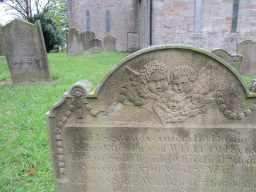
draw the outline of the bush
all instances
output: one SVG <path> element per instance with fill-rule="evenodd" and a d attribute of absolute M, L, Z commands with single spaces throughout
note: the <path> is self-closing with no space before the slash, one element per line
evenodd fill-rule
<path fill-rule="evenodd" d="M 62 46 L 64 42 L 62 41 L 64 41 L 62 37 L 60 32 L 58 31 L 56 26 L 53 20 L 45 15 L 35 15 L 33 18 L 32 22 L 35 23 L 38 19 L 41 23 L 42 29 L 44 37 L 46 48 L 47 52 L 51 52 L 49 51 L 56 49 L 56 47 Z"/>

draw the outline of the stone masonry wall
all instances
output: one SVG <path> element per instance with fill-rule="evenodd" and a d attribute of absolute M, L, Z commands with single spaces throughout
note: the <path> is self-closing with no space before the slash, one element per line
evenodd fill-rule
<path fill-rule="evenodd" d="M 237 44 L 245 40 L 256 40 L 256 0 L 240 0 L 238 16 L 237 29 L 236 33 L 232 32 L 233 8 L 233 4 L 235 0 L 153 0 L 152 25 L 152 41 L 153 45 L 172 43 L 177 43 L 188 44 L 196 47 L 205 48 L 209 50 L 220 48 L 227 50 L 231 53 L 235 53 L 237 48 Z M 69 0 L 69 11 L 70 28 L 74 28 L 81 32 L 85 32 L 87 29 L 86 23 L 90 22 L 90 30 L 96 34 L 96 38 L 102 41 L 106 35 L 112 35 L 116 40 L 116 51 L 127 51 L 129 44 L 135 44 L 138 40 L 138 46 L 142 48 L 149 45 L 149 15 L 149 0 Z M 110 12 L 111 28 L 110 32 L 106 32 L 106 11 Z M 87 9 L 90 13 L 90 18 L 88 22 Z M 128 37 L 131 32 L 132 35 Z"/>
<path fill-rule="evenodd" d="M 196 31 L 195 27 L 196 23 L 196 12 L 201 10 L 196 10 L 196 0 L 154 0 L 153 7 L 153 44 L 174 43 L 182 43 L 211 50 L 217 48 L 222 48 L 232 53 L 235 53 L 237 48 L 237 44 L 244 40 L 250 39 L 251 40 L 256 40 L 256 0 L 240 0 L 240 3 L 238 15 L 238 24 L 236 33 L 231 33 L 232 26 L 233 4 L 233 0 L 201 0 L 202 6 L 200 17 L 201 26 L 200 31 Z"/>
<path fill-rule="evenodd" d="M 126 1 L 120 0 L 69 0 L 69 14 L 70 28 L 76 28 L 79 32 L 83 32 L 87 31 L 86 17 L 88 20 L 88 15 L 87 17 L 85 13 L 89 11 L 90 22 L 90 30 L 95 33 L 97 39 L 103 41 L 104 37 L 108 35 L 112 35 L 116 40 L 116 49 L 119 51 L 127 51 L 127 32 L 135 32 L 135 8 L 134 1 L 130 0 Z M 110 14 L 109 18 L 110 26 L 110 30 L 108 33 L 106 30 L 106 13 L 108 10 Z"/>

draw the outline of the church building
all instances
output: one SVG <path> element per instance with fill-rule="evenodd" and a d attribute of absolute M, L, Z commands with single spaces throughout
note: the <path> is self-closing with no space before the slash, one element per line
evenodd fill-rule
<path fill-rule="evenodd" d="M 76 52 L 76 45 L 82 39 L 75 36 L 89 32 L 94 34 L 92 37 L 96 39 L 95 43 L 101 47 L 108 46 L 109 40 L 109 36 L 111 37 L 112 47 L 117 51 L 132 51 L 153 45 L 176 43 L 177 44 L 186 44 L 210 50 L 217 48 L 221 48 L 233 53 L 236 51 L 237 44 L 245 40 L 256 40 L 256 0 L 69 0 L 69 22 L 72 33 L 69 39 L 69 49 Z M 77 43 L 72 43 L 76 39 Z M 85 35 L 85 39 L 89 38 Z"/>

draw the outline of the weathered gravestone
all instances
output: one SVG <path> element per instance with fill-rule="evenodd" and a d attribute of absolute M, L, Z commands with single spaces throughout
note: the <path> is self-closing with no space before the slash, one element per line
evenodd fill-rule
<path fill-rule="evenodd" d="M 227 192 L 256 191 L 255 177 L 256 170 L 256 99 L 245 88 L 236 71 L 226 63 L 215 55 L 202 50 L 186 47 L 165 46 L 142 50 L 130 56 L 110 74 L 99 88 L 96 94 L 90 95 L 88 90 L 81 84 L 76 84 L 65 96 L 62 101 L 53 108 L 49 114 L 50 137 L 52 146 L 58 188 L 58 192 L 128 192 L 162 192 L 171 191 L 182 192 L 186 191 L 203 192 Z"/>
<path fill-rule="evenodd" d="M 0 27 L 0 56 L 3 56 L 4 55 L 3 50 L 4 52 L 3 42 L 4 44 L 3 39 L 3 32 L 1 24 Z"/>
<path fill-rule="evenodd" d="M 226 51 L 222 49 L 215 49 L 217 50 L 213 50 L 212 53 L 216 55 L 228 63 L 238 71 L 240 72 L 241 65 L 243 60 L 243 57 L 239 55 L 232 55 Z"/>
<path fill-rule="evenodd" d="M 241 67 L 241 73 L 247 75 L 256 75 L 256 42 L 254 42 L 250 40 L 245 40 L 247 41 L 244 41 L 239 44 L 238 45 L 238 51 L 237 49 L 238 54 L 242 55 L 243 57 L 243 63 Z"/>
<path fill-rule="evenodd" d="M 103 42 L 104 44 L 104 50 L 107 51 L 115 51 L 116 49 L 116 38 L 112 37 L 114 36 L 108 35 L 104 38 Z"/>
<path fill-rule="evenodd" d="M 130 32 L 131 33 L 127 33 L 127 49 L 129 52 L 133 52 L 138 50 L 139 48 L 139 37 L 138 33 L 134 33 Z"/>
<path fill-rule="evenodd" d="M 70 55 L 74 55 L 82 53 L 84 49 L 83 48 L 83 43 L 80 33 L 75 29 L 71 29 L 69 30 L 68 41 L 68 51 Z"/>
<path fill-rule="evenodd" d="M 5 54 L 7 58 L 8 64 L 11 74 L 12 79 L 14 83 L 33 82 L 43 81 L 50 80 L 47 55 L 40 23 L 34 24 L 29 23 L 19 20 L 15 20 L 3 27 L 4 37 L 4 44 Z"/>
<path fill-rule="evenodd" d="M 69 53 L 70 55 L 74 55 L 81 54 L 87 51 L 98 50 L 102 51 L 101 50 L 102 46 L 102 42 L 98 39 L 96 39 L 95 33 L 91 32 L 83 32 L 81 33 L 75 29 L 70 29 L 69 34 L 69 41 L 68 39 L 69 47 Z"/>

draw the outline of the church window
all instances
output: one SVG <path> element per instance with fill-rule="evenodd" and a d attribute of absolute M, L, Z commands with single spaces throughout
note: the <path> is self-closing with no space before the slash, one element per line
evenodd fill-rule
<path fill-rule="evenodd" d="M 106 20 L 105 19 L 106 32 L 111 32 L 111 15 L 110 10 L 106 10 L 105 18 Z"/>
<path fill-rule="evenodd" d="M 194 31 L 197 32 L 201 32 L 203 27 L 203 0 L 195 0 L 195 9 L 194 13 L 195 11 L 194 16 L 195 14 L 194 21 Z"/>
<path fill-rule="evenodd" d="M 233 0 L 233 8 L 232 23 L 232 27 L 231 31 L 233 32 L 237 32 L 238 19 L 239 11 L 239 6 L 240 0 Z"/>
<path fill-rule="evenodd" d="M 86 10 L 86 31 L 91 31 L 91 21 L 90 14 L 89 10 Z"/>

